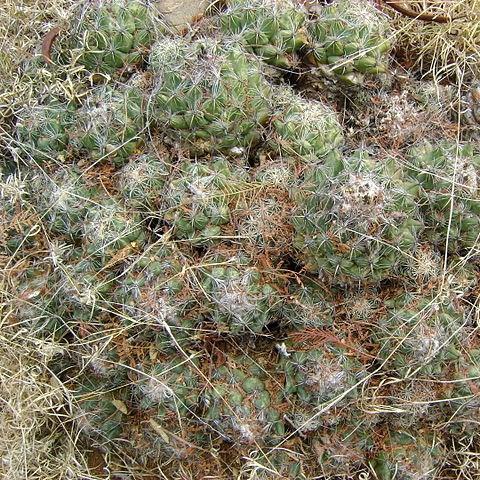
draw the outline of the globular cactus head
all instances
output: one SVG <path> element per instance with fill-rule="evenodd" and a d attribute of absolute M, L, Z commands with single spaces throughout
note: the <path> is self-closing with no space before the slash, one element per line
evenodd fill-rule
<path fill-rule="evenodd" d="M 96 188 L 87 184 L 80 171 L 75 168 L 60 168 L 51 175 L 39 174 L 32 182 L 32 186 L 39 194 L 36 200 L 39 212 L 48 223 L 51 231 L 57 235 L 64 235 L 68 238 L 75 239 L 81 234 L 82 224 L 87 212 L 88 208 L 93 206 L 100 196 Z"/>
<path fill-rule="evenodd" d="M 83 252 L 74 252 L 69 262 L 62 265 L 62 273 L 59 285 L 59 296 L 64 305 L 68 307 L 69 315 L 76 321 L 87 322 L 103 308 L 108 308 L 108 304 L 115 285 L 115 275 L 108 271 L 102 271 L 93 260 L 78 258 Z"/>
<path fill-rule="evenodd" d="M 64 42 L 69 52 L 69 61 L 82 66 L 91 74 L 110 75 L 122 70 L 131 71 L 133 67 L 142 63 L 148 54 L 150 46 L 165 30 L 154 8 L 139 0 L 102 0 L 77 11 L 78 21 L 73 33 L 66 38 Z"/>
<path fill-rule="evenodd" d="M 247 189 L 248 176 L 243 168 L 235 168 L 224 159 L 220 158 L 211 163 L 201 163 L 196 161 L 184 162 L 173 174 L 165 189 L 163 196 L 162 208 L 164 212 L 164 219 L 172 229 L 172 236 L 193 245 L 209 244 L 216 243 L 225 237 L 233 237 L 232 215 L 235 211 L 238 201 Z"/>
<path fill-rule="evenodd" d="M 335 112 L 328 106 L 318 100 L 307 100 L 298 95 L 289 87 L 281 86 L 276 89 L 275 110 L 272 122 L 273 130 L 273 141 L 283 155 L 302 158 L 305 162 L 320 159 L 336 152 L 343 142 L 342 131 Z"/>
<path fill-rule="evenodd" d="M 460 253 L 465 250 L 478 248 L 480 241 L 480 154 L 473 144 L 457 145 L 453 143 L 444 142 L 440 144 L 433 145 L 428 143 L 412 148 L 409 154 L 408 172 L 412 179 L 418 183 L 419 187 L 417 199 L 424 217 L 426 226 L 426 239 L 439 249 L 451 253 Z"/>
<path fill-rule="evenodd" d="M 448 406 L 450 411 L 460 418 L 462 414 L 467 416 L 470 419 L 471 412 L 477 411 L 480 405 L 478 393 L 480 386 L 480 350 L 474 345 L 471 347 L 467 344 L 463 352 L 446 364 L 442 374 L 442 378 L 450 380 L 449 384 L 443 392 L 443 398 L 448 400 Z"/>
<path fill-rule="evenodd" d="M 199 319 L 187 269 L 183 269 L 189 264 L 188 258 L 182 254 L 175 244 L 167 241 L 159 243 L 136 255 L 131 255 L 126 263 L 116 291 L 114 304 L 120 315 L 124 324 L 128 325 L 130 330 L 137 326 L 135 331 L 147 329 L 154 333 L 157 348 L 161 351 L 168 351 L 180 345 L 185 347 L 195 341 L 195 325 Z"/>
<path fill-rule="evenodd" d="M 282 319 L 286 325 L 293 326 L 299 329 L 306 328 L 321 328 L 332 325 L 333 321 L 333 316 L 332 300 L 330 292 L 319 282 L 308 279 L 299 279 L 298 282 L 294 282 L 290 287 L 288 295 L 281 313 Z"/>
<path fill-rule="evenodd" d="M 178 414 L 184 416 L 181 421 L 185 421 L 187 417 L 199 403 L 200 385 L 199 363 L 198 358 L 184 358 L 179 356 L 158 361 L 147 369 L 143 367 L 138 375 L 139 379 L 135 386 L 136 390 L 135 395 L 141 409 L 155 409 L 155 416 L 164 423 L 170 420 L 172 424 L 180 422 Z"/>
<path fill-rule="evenodd" d="M 418 429 L 411 431 L 405 431 L 389 432 L 388 437 L 383 440 L 383 447 L 369 463 L 376 476 L 380 480 L 392 480 L 395 478 L 406 480 L 429 479 L 435 478 L 444 457 L 445 451 L 445 447 L 441 439 L 434 434 Z"/>
<path fill-rule="evenodd" d="M 266 255 L 272 262 L 283 261 L 291 250 L 293 231 L 291 216 L 293 205 L 291 197 L 291 191 L 296 181 L 294 167 L 281 160 L 274 160 L 256 168 L 253 173 L 252 180 L 245 190 L 235 212 L 236 233 L 241 241 L 250 244 L 256 251 Z"/>
<path fill-rule="evenodd" d="M 119 172 L 118 177 L 118 183 L 120 192 L 126 203 L 133 208 L 150 211 L 155 208 L 161 198 L 164 187 L 170 173 L 171 167 L 170 159 L 166 156 L 154 152 L 140 154 L 132 157 Z"/>
<path fill-rule="evenodd" d="M 124 402 L 128 400 L 128 389 L 119 382 L 114 382 L 91 377 L 85 374 L 76 379 L 75 385 L 74 396 L 76 403 L 76 421 L 77 427 L 81 434 L 101 445 L 106 445 L 120 439 L 124 433 L 127 422 L 126 407 Z"/>
<path fill-rule="evenodd" d="M 284 1 L 280 0 L 235 0 L 229 3 L 228 7 L 220 16 L 221 27 L 224 33 L 235 36 L 240 42 L 266 62 L 274 66 L 287 69 L 292 67 L 296 62 L 295 54 L 306 44 L 307 38 L 304 26 L 307 16 L 307 12 L 291 0 Z"/>
<path fill-rule="evenodd" d="M 393 370 L 397 375 L 410 376 L 420 373 L 424 375 L 438 376 L 447 362 L 456 356 L 456 347 L 461 336 L 462 329 L 466 321 L 466 313 L 462 304 L 453 292 L 441 292 L 438 294 L 434 293 L 416 294 L 402 294 L 384 302 L 388 308 L 386 315 L 379 319 L 374 328 L 373 336 L 381 347 L 378 355 L 384 363 L 385 368 Z"/>
<path fill-rule="evenodd" d="M 285 431 L 278 406 L 279 399 L 279 386 L 274 378 L 268 374 L 268 365 L 260 358 L 253 359 L 246 355 L 228 357 L 227 362 L 214 368 L 210 377 L 210 383 L 202 394 L 202 402 L 204 406 L 203 419 L 211 424 L 216 434 L 236 444 L 270 444 L 281 438 Z"/>
<path fill-rule="evenodd" d="M 244 253 L 235 249 L 231 250 L 219 248 L 210 250 L 203 258 L 200 272 L 202 291 L 205 296 L 203 300 L 208 317 L 216 324 L 219 330 L 235 334 L 250 332 L 251 333 L 259 333 L 275 319 L 282 304 L 282 299 L 275 287 L 275 283 L 268 279 L 268 272 L 259 267 Z"/>
<path fill-rule="evenodd" d="M 391 47 L 388 37 L 388 18 L 382 14 L 372 3 L 367 0 L 352 2 L 348 0 L 338 0 L 329 5 L 321 6 L 317 9 L 317 15 L 307 24 L 310 50 L 308 57 L 311 63 L 320 67 L 328 75 L 333 76 L 345 83 L 351 85 L 362 83 L 365 74 L 378 74 L 387 72 L 387 55 Z"/>
<path fill-rule="evenodd" d="M 327 412 L 329 402 L 338 403 L 353 398 L 357 395 L 357 385 L 366 372 L 361 362 L 352 355 L 348 355 L 348 351 L 334 335 L 329 335 L 327 331 L 306 329 L 292 334 L 292 340 L 286 342 L 280 352 L 281 356 L 278 367 L 285 376 L 285 382 L 283 390 L 284 396 L 292 402 L 293 407 L 290 411 L 291 416 L 290 421 L 298 430 L 305 432 L 318 429 L 322 424 L 322 417 L 315 415 L 320 407 L 325 407 Z M 318 340 L 323 344 L 320 348 L 314 344 Z"/>
<path fill-rule="evenodd" d="M 57 272 L 52 271 L 48 268 L 38 266 L 28 268 L 15 278 L 16 297 L 11 302 L 13 316 L 22 327 L 28 328 L 29 332 L 35 336 L 60 339 L 65 333 L 67 328 L 67 318 L 65 306 L 59 297 L 57 289 L 58 288 L 59 276 Z"/>
<path fill-rule="evenodd" d="M 70 133 L 73 146 L 78 150 L 83 150 L 93 161 L 108 160 L 120 165 L 124 164 L 129 156 L 133 154 L 143 144 L 142 132 L 144 125 L 142 92 L 134 83 L 133 83 L 125 86 L 116 86 L 105 85 L 97 87 L 84 99 L 83 104 L 76 113 L 74 124 Z"/>
<path fill-rule="evenodd" d="M 417 238 L 423 227 L 415 196 L 415 186 L 405 179 L 400 166 L 392 161 L 376 159 L 361 151 L 349 159 L 329 159 L 322 165 L 313 165 L 305 174 L 304 179 L 295 196 L 298 207 L 293 220 L 296 233 L 294 245 L 298 251 L 298 257 L 305 265 L 308 271 L 321 273 L 336 283 L 359 281 L 363 283 L 374 283 L 390 276 L 405 264 L 417 247 Z"/>
<path fill-rule="evenodd" d="M 316 432 L 312 442 L 313 451 L 318 454 L 318 463 L 324 475 L 333 477 L 337 476 L 347 478 L 358 472 L 367 462 L 367 458 L 369 454 L 373 449 L 373 439 L 368 425 L 364 422 L 354 418 L 348 418 L 337 425 L 327 427 Z"/>
<path fill-rule="evenodd" d="M 69 128 L 72 126 L 74 107 L 58 100 L 53 99 L 48 103 L 27 108 L 21 113 L 17 121 L 16 128 L 16 133 L 19 147 L 21 152 L 24 151 L 27 156 L 33 158 L 36 162 L 61 161 L 65 160 L 70 140 L 69 135 Z M 21 153 L 22 157 L 26 156 Z"/>
<path fill-rule="evenodd" d="M 221 152 L 233 155 L 240 154 L 262 141 L 263 127 L 269 119 L 271 107 L 271 88 L 264 76 L 259 62 L 247 54 L 234 44 L 222 44 L 207 40 L 200 40 L 188 45 L 182 38 L 164 40 L 153 47 L 150 61 L 158 80 L 153 96 L 154 111 L 152 117 L 156 124 L 165 130 L 176 140 L 183 141 L 193 153 Z"/>
<path fill-rule="evenodd" d="M 102 203 L 90 208 L 85 218 L 83 225 L 83 241 L 85 252 L 101 262 L 106 262 L 121 250 L 128 247 L 134 249 L 139 247 L 144 243 L 146 238 L 141 219 L 139 215 L 128 210 L 115 200 L 111 199 L 106 199 Z"/>

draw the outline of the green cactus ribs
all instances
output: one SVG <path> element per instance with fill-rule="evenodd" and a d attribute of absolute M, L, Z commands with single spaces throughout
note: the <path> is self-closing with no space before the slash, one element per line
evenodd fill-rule
<path fill-rule="evenodd" d="M 246 355 L 230 356 L 225 363 L 213 369 L 208 388 L 202 393 L 202 403 L 204 407 L 203 417 L 211 426 L 214 434 L 218 435 L 235 444 L 273 444 L 281 438 L 285 430 L 281 416 L 281 403 L 280 386 L 269 368 L 268 358 L 252 358 Z"/>
<path fill-rule="evenodd" d="M 248 333 L 260 333 L 270 323 L 275 320 L 282 305 L 282 299 L 278 291 L 278 286 L 274 282 L 280 280 L 273 277 L 273 281 L 268 278 L 268 271 L 257 266 L 253 260 L 239 250 L 218 247 L 209 250 L 201 261 L 200 275 L 202 290 L 204 297 L 203 302 L 209 317 L 213 321 L 220 332 L 226 332 L 235 334 Z"/>
<path fill-rule="evenodd" d="M 386 301 L 389 310 L 385 317 L 380 319 L 373 335 L 376 341 L 381 347 L 378 355 L 384 362 L 386 367 L 403 377 L 412 377 L 419 374 L 433 376 L 439 376 L 446 363 L 458 356 L 458 347 L 462 330 L 466 322 L 466 311 L 460 300 L 453 291 L 439 294 L 408 295 L 401 295 Z"/>
<path fill-rule="evenodd" d="M 36 162 L 59 162 L 63 163 L 66 159 L 69 142 L 69 136 L 68 132 L 73 120 L 74 106 L 60 101 L 55 98 L 50 101 L 24 110 L 17 120 L 16 129 L 17 138 L 19 147 L 23 151 Z"/>
<path fill-rule="evenodd" d="M 76 149 L 85 152 L 94 161 L 107 159 L 118 165 L 123 165 L 127 160 L 143 143 L 143 131 L 145 124 L 144 117 L 142 93 L 139 87 L 140 78 L 134 78 L 129 84 L 112 86 L 108 85 L 101 86 L 92 90 L 83 101 L 83 105 L 77 111 L 74 124 L 70 132 L 71 142 Z"/>
<path fill-rule="evenodd" d="M 243 44 L 266 62 L 280 68 L 289 69 L 297 63 L 296 53 L 307 43 L 307 36 L 304 26 L 308 13 L 292 1 L 272 0 L 235 0 L 230 2 L 228 8 L 220 17 L 221 28 L 226 34 L 235 35 L 239 40 Z"/>
<path fill-rule="evenodd" d="M 312 64 L 320 66 L 327 75 L 335 77 L 347 84 L 353 85 L 362 83 L 364 75 L 373 75 L 387 72 L 387 54 L 391 47 L 387 32 L 388 20 L 367 0 L 361 0 L 353 2 L 349 0 L 339 0 L 331 4 L 319 8 L 317 17 L 308 23 L 309 42 L 310 50 L 307 57 Z"/>
<path fill-rule="evenodd" d="M 101 0 L 94 5 L 90 5 L 78 12 L 78 25 L 74 32 L 65 39 L 65 50 L 69 52 L 64 54 L 69 61 L 82 66 L 92 74 L 112 75 L 121 69 L 130 71 L 137 65 L 141 64 L 148 54 L 150 46 L 161 33 L 165 30 L 156 14 L 155 9 L 138 0 Z"/>
<path fill-rule="evenodd" d="M 290 339 L 277 346 L 281 356 L 278 365 L 278 370 L 285 375 L 285 382 L 283 390 L 284 397 L 292 403 L 288 413 L 290 423 L 299 431 L 303 432 L 314 431 L 321 427 L 326 418 L 324 413 L 331 409 L 329 403 L 344 405 L 357 396 L 357 385 L 366 373 L 365 368 L 359 360 L 334 335 L 322 330 L 300 330 L 291 334 Z M 323 406 L 325 410 L 323 415 L 316 414 Z M 301 341 L 305 333 L 308 340 Z M 321 347 L 315 346 L 320 341 Z"/>
<path fill-rule="evenodd" d="M 330 158 L 323 165 L 313 166 L 305 174 L 304 180 L 295 197 L 298 207 L 293 220 L 296 234 L 294 244 L 298 252 L 298 258 L 303 261 L 308 271 L 320 273 L 327 276 L 337 283 L 357 281 L 375 283 L 393 274 L 404 264 L 416 249 L 418 236 L 424 227 L 415 202 L 416 186 L 406 180 L 400 165 L 393 161 L 374 159 L 362 151 L 348 159 Z"/>
<path fill-rule="evenodd" d="M 329 107 L 319 101 L 303 99 L 290 88 L 282 86 L 275 90 L 276 95 L 275 104 L 276 108 L 272 122 L 273 128 L 273 140 L 284 155 L 303 158 L 306 162 L 319 159 L 331 155 L 336 156 L 338 147 L 343 144 L 343 138 L 342 131 L 335 112 Z"/>
<path fill-rule="evenodd" d="M 408 158 L 409 162 L 408 169 L 409 174 L 419 185 L 417 201 L 420 206 L 427 228 L 425 238 L 441 251 L 447 250 L 452 254 L 463 252 L 467 250 L 476 251 L 480 244 L 480 154 L 474 144 L 464 144 L 458 145 L 444 142 L 440 144 L 434 145 L 427 143 L 411 150 Z"/>
<path fill-rule="evenodd" d="M 174 237 L 195 245 L 214 243 L 226 238 L 235 236 L 232 227 L 232 216 L 235 211 L 237 202 L 242 195 L 246 195 L 248 188 L 248 177 L 244 168 L 236 168 L 232 166 L 224 159 L 219 158 L 212 163 L 187 162 L 180 166 L 172 176 L 164 192 L 163 199 L 164 220 L 171 226 Z"/>
<path fill-rule="evenodd" d="M 175 140 L 183 141 L 193 153 L 222 152 L 237 156 L 262 141 L 263 127 L 269 119 L 271 106 L 271 88 L 263 75 L 259 61 L 246 54 L 237 45 L 217 43 L 211 40 L 200 40 L 188 45 L 182 38 L 164 39 L 153 47 L 150 63 L 157 76 L 157 87 L 153 96 L 154 110 L 153 117 L 158 127 L 168 130 Z"/>

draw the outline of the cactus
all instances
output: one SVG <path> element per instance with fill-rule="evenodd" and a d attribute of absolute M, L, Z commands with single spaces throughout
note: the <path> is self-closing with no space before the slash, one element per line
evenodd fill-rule
<path fill-rule="evenodd" d="M 386 368 L 390 368 L 403 377 L 410 377 L 418 373 L 437 376 L 441 373 L 444 366 L 451 358 L 456 356 L 456 345 L 465 322 L 463 309 L 461 304 L 455 297 L 445 292 L 443 294 L 401 295 L 385 301 L 388 308 L 386 315 L 379 320 L 373 336 L 381 347 L 378 356 L 386 362 Z"/>
<path fill-rule="evenodd" d="M 90 73 L 107 75 L 115 73 L 118 69 L 130 69 L 144 60 L 152 43 L 156 40 L 157 31 L 164 30 L 155 15 L 155 10 L 138 0 L 101 0 L 95 5 L 88 6 L 88 10 L 79 12 L 80 21 L 76 30 L 67 38 L 65 42 L 74 63 L 82 65 Z"/>
<path fill-rule="evenodd" d="M 173 243 L 165 242 L 160 242 L 147 250 L 129 258 L 125 266 L 124 272 L 115 293 L 115 304 L 121 316 L 123 322 L 133 331 L 133 326 L 147 327 L 157 334 L 153 337 L 159 351 L 171 350 L 179 345 L 185 347 L 195 339 L 195 325 L 198 321 L 198 315 L 195 309 L 194 297 L 190 292 L 189 282 L 183 267 L 188 264 L 188 260 Z"/>
<path fill-rule="evenodd" d="M 334 111 L 319 101 L 315 100 L 307 100 L 294 93 L 290 88 L 282 86 L 276 89 L 275 111 L 272 123 L 273 127 L 273 140 L 283 154 L 289 156 L 299 156 L 307 161 L 311 159 L 316 160 L 336 152 L 338 147 L 343 143 L 342 131 Z"/>
<path fill-rule="evenodd" d="M 143 441 L 137 448 L 142 449 L 141 455 L 159 461 L 170 460 L 174 458 L 185 460 L 189 456 L 191 445 L 203 443 L 202 434 L 198 428 L 198 418 L 195 412 L 199 404 L 200 389 L 199 358 L 192 355 L 188 358 L 171 356 L 162 357 L 148 365 L 140 366 L 137 379 L 134 386 L 133 401 L 147 419 L 142 433 Z"/>
<path fill-rule="evenodd" d="M 246 355 L 239 356 L 229 356 L 225 363 L 213 369 L 208 386 L 201 396 L 205 411 L 203 418 L 212 425 L 214 433 L 226 439 L 235 444 L 272 444 L 284 434 L 284 427 L 278 407 L 279 395 L 279 386 L 274 379 L 268 372 L 268 363 L 266 359 L 258 358 L 254 360 Z"/>
<path fill-rule="evenodd" d="M 273 160 L 262 165 L 255 169 L 252 176 L 252 180 L 237 206 L 234 217 L 238 236 L 242 241 L 250 243 L 256 251 L 266 255 L 272 262 L 283 261 L 291 249 L 293 230 L 291 219 L 291 214 L 293 207 L 290 191 L 296 181 L 294 167 L 281 160 Z"/>
<path fill-rule="evenodd" d="M 261 333 L 263 328 L 273 321 L 282 303 L 281 298 L 272 283 L 268 279 L 265 272 L 254 264 L 243 252 L 215 249 L 208 252 L 203 259 L 200 273 L 202 290 L 206 297 L 203 301 L 206 310 L 219 330 L 236 334 L 248 332 L 255 333 Z"/>
<path fill-rule="evenodd" d="M 96 441 L 101 445 L 120 439 L 124 433 L 127 416 L 122 410 L 126 408 L 124 403 L 128 398 L 128 390 L 123 384 L 124 378 L 118 377 L 114 380 L 105 380 L 92 377 L 88 375 L 83 375 L 76 380 L 76 387 L 74 391 L 74 395 L 77 403 L 77 414 L 76 419 L 78 427 L 83 435 L 85 435 Z"/>
<path fill-rule="evenodd" d="M 237 154 L 257 144 L 262 138 L 262 128 L 269 119 L 271 106 L 271 88 L 263 76 L 261 67 L 256 60 L 234 45 L 219 44 L 206 40 L 198 41 L 188 45 L 182 38 L 164 40 L 153 47 L 150 63 L 158 78 L 157 87 L 154 93 L 154 119 L 158 125 L 168 130 L 175 138 L 186 141 L 188 147 L 194 152 L 221 152 Z"/>
<path fill-rule="evenodd" d="M 71 131 L 71 142 L 76 149 L 83 150 L 95 161 L 107 158 L 119 165 L 123 165 L 129 156 L 133 154 L 143 143 L 142 134 L 144 123 L 142 104 L 142 95 L 140 90 L 134 82 L 124 87 L 114 87 L 107 85 L 98 87 L 91 91 L 84 101 L 83 106 L 77 110 L 74 124 Z"/>
<path fill-rule="evenodd" d="M 286 447 L 283 445 L 280 447 L 275 447 L 271 449 L 263 449 L 259 451 L 249 452 L 249 457 L 246 458 L 247 462 L 243 466 L 238 480 L 270 480 L 287 479 L 306 480 L 310 478 L 304 470 L 302 462 L 304 455 L 290 446 Z"/>
<path fill-rule="evenodd" d="M 118 182 L 119 190 L 127 205 L 135 209 L 149 210 L 154 209 L 161 197 L 166 182 L 169 176 L 171 167 L 168 157 L 154 153 L 144 153 L 132 157 L 126 165 L 119 171 Z"/>
<path fill-rule="evenodd" d="M 308 42 L 304 26 L 306 20 L 307 12 L 290 0 L 285 1 L 275 0 L 233 0 L 220 17 L 221 26 L 224 33 L 236 36 L 240 42 L 266 62 L 277 67 L 288 69 L 297 62 L 294 55 Z"/>
<path fill-rule="evenodd" d="M 22 150 L 37 162 L 56 161 L 64 161 L 66 157 L 69 144 L 69 129 L 73 122 L 73 118 L 74 107 L 56 100 L 53 100 L 44 105 L 39 105 L 26 109 L 19 117 L 16 126 L 17 139 Z"/>
<path fill-rule="evenodd" d="M 285 304 L 282 310 L 282 316 L 286 325 L 293 326 L 299 329 L 306 328 L 321 328 L 327 326 L 331 326 L 333 322 L 333 314 L 331 294 L 319 283 L 308 279 L 306 279 L 290 286 L 288 299 Z"/>
<path fill-rule="evenodd" d="M 366 463 L 367 457 L 372 450 L 374 446 L 371 433 L 365 422 L 355 419 L 352 414 L 352 418 L 333 427 L 321 429 L 316 433 L 312 441 L 312 445 L 314 452 L 318 454 L 318 462 L 323 475 L 327 478 L 332 478 L 337 476 L 341 478 L 348 478 L 359 472 Z"/>
<path fill-rule="evenodd" d="M 444 143 L 436 145 L 426 144 L 414 148 L 410 151 L 408 171 L 411 176 L 420 186 L 417 199 L 424 217 L 426 226 L 426 238 L 437 248 L 453 253 L 459 253 L 465 249 L 475 249 L 479 246 L 480 218 L 480 155 L 472 143 L 458 146 L 454 144 Z"/>
<path fill-rule="evenodd" d="M 127 210 L 115 200 L 111 199 L 106 199 L 101 205 L 97 205 L 89 209 L 83 224 L 83 240 L 85 252 L 102 262 L 106 262 L 122 249 L 129 248 L 134 249 L 140 247 L 145 241 L 145 233 L 142 227 L 142 222 L 138 214 L 133 213 Z"/>
<path fill-rule="evenodd" d="M 17 278 L 15 287 L 17 294 L 16 298 L 11 303 L 16 320 L 24 326 L 29 327 L 29 332 L 39 337 L 52 337 L 56 339 L 60 338 L 66 333 L 67 321 L 65 307 L 58 297 L 56 289 L 58 280 L 58 274 L 47 269 L 36 267 L 32 267 L 27 269 Z"/>
<path fill-rule="evenodd" d="M 352 2 L 348 0 L 337 0 L 333 4 L 324 6 L 318 9 L 318 16 L 307 25 L 310 50 L 308 58 L 312 64 L 325 68 L 321 69 L 329 75 L 333 75 L 341 81 L 351 85 L 362 83 L 365 74 L 378 74 L 387 72 L 387 54 L 391 47 L 387 33 L 388 20 L 367 0 Z"/>
<path fill-rule="evenodd" d="M 87 213 L 88 208 L 94 205 L 99 196 L 96 188 L 87 186 L 79 170 L 75 168 L 60 168 L 49 176 L 42 174 L 32 181 L 32 192 L 39 192 L 37 203 L 38 210 L 42 217 L 48 224 L 52 232 L 57 235 L 64 235 L 68 238 L 74 240 L 81 234 L 82 223 Z"/>
<path fill-rule="evenodd" d="M 324 165 L 310 167 L 296 195 L 297 208 L 293 221 L 296 234 L 294 244 L 298 252 L 298 258 L 304 262 L 308 271 L 317 272 L 331 277 L 334 282 L 377 282 L 392 275 L 401 266 L 407 264 L 407 258 L 415 251 L 418 235 L 423 227 L 415 201 L 415 185 L 405 179 L 400 168 L 392 161 L 376 160 L 359 151 L 354 157 L 347 159 L 332 158 L 327 160 Z"/>
<path fill-rule="evenodd" d="M 163 195 L 164 220 L 171 226 L 173 236 L 181 240 L 185 240 L 194 245 L 210 243 L 217 241 L 227 235 L 233 236 L 232 226 L 229 227 L 233 211 L 240 195 L 245 194 L 248 177 L 243 168 L 232 168 L 226 160 L 219 159 L 211 164 L 187 162 L 180 166 L 169 182 Z"/>
<path fill-rule="evenodd" d="M 34 207 L 31 203 L 30 194 L 26 181 L 20 175 L 14 174 L 4 176 L 4 178 L 0 177 L 0 249 L 1 255 L 5 255 L 13 260 L 14 257 L 22 255 L 30 249 L 36 246 L 40 236 L 40 228 L 41 220 L 36 212 Z"/>
<path fill-rule="evenodd" d="M 444 447 L 440 439 L 433 434 L 417 429 L 415 431 L 409 432 L 405 431 L 391 432 L 384 443 L 383 448 L 370 463 L 375 473 L 376 477 L 380 480 L 388 480 L 399 479 L 403 480 L 434 479 L 444 456 Z"/>
<path fill-rule="evenodd" d="M 156 409 L 156 417 L 161 421 L 165 422 L 173 415 L 173 422 L 179 422 L 179 414 L 185 421 L 185 417 L 198 405 L 200 392 L 199 371 L 199 362 L 197 358 L 186 358 L 169 356 L 167 360 L 159 361 L 147 370 L 143 369 L 139 374 L 140 380 L 135 384 L 140 409 Z"/>
<path fill-rule="evenodd" d="M 319 348 L 315 347 L 312 331 L 306 333 L 305 341 L 309 345 L 304 347 L 292 341 L 287 341 L 280 350 L 281 356 L 278 366 L 279 371 L 285 375 L 285 382 L 283 390 L 284 397 L 291 401 L 292 405 L 289 411 L 290 422 L 298 431 L 305 432 L 318 429 L 322 424 L 322 416 L 315 415 L 319 408 L 331 402 L 344 404 L 346 399 L 354 398 L 357 394 L 356 385 L 366 372 L 361 364 L 355 357 L 348 355 L 349 351 L 338 342 L 334 342 L 327 333 L 317 330 L 322 340 L 323 346 Z"/>
<path fill-rule="evenodd" d="M 460 354 L 445 365 L 442 375 L 444 379 L 448 380 L 448 386 L 443 393 L 443 397 L 449 400 L 449 406 L 455 417 L 459 417 L 461 412 L 469 416 L 471 412 L 476 411 L 480 405 L 478 393 L 480 386 L 480 350 L 477 348 L 471 348 Z M 466 423 L 471 420 L 470 416 Z"/>
<path fill-rule="evenodd" d="M 78 258 L 83 253 L 80 251 L 76 251 L 72 253 L 70 261 L 62 266 L 62 277 L 60 281 L 59 294 L 62 301 L 68 309 L 69 315 L 74 320 L 87 323 L 97 314 L 108 305 L 115 283 L 115 276 L 110 272 L 101 269 L 96 266 L 94 262 L 86 259 Z"/>

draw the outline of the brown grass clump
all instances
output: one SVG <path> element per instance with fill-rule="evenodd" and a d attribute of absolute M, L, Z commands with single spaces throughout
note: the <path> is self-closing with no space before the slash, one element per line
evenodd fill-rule
<path fill-rule="evenodd" d="M 48 365 L 54 356 L 62 352 L 62 348 L 53 341 L 44 341 L 29 337 L 25 328 L 15 332 L 2 324 L 0 339 L 0 356 L 2 360 L 0 373 L 0 477 L 11 480 L 30 479 L 28 480 L 73 479 L 81 478 L 83 468 L 80 455 L 75 446 L 74 434 L 69 430 L 70 404 L 68 393 L 59 380 L 50 370 Z"/>
<path fill-rule="evenodd" d="M 410 9 L 419 15 L 423 14 L 440 15 L 451 20 L 444 23 L 433 20 L 425 21 L 418 18 L 411 18 L 398 13 L 394 17 L 393 23 L 397 37 L 397 47 L 403 57 L 427 76 L 439 80 L 447 78 L 468 79 L 475 75 L 480 67 L 480 0 L 452 0 L 448 1 L 430 0 L 409 0 L 405 2 L 397 2 L 407 4 Z"/>

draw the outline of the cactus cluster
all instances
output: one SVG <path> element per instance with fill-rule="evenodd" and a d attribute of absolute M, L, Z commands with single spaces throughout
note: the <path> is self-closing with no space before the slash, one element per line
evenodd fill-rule
<path fill-rule="evenodd" d="M 68 35 L 60 34 L 51 49 L 52 62 L 30 61 L 17 81 L 39 97 L 11 111 L 7 136 L 0 127 L 0 271 L 1 343 L 11 336 L 39 347 L 32 359 L 52 375 L 38 380 L 55 388 L 68 406 L 48 406 L 61 417 L 61 429 L 80 442 L 78 451 L 100 453 L 111 478 L 166 478 L 311 479 L 362 478 L 420 480 L 462 477 L 480 453 L 478 421 L 480 357 L 478 334 L 480 262 L 480 149 L 469 126 L 452 125 L 438 106 L 432 109 L 432 84 L 387 72 L 390 38 L 387 17 L 370 1 L 234 0 L 214 3 L 206 15 L 181 34 L 165 31 L 157 10 L 160 3 L 140 0 L 100 0 L 72 13 Z M 56 347 L 48 362 L 40 354 L 47 343 Z M 0 369 L 0 396 L 3 400 L 4 370 Z M 93 471 L 77 474 L 85 479 L 99 475 Z M 458 468 L 465 449 L 469 458 Z M 44 474 L 42 479 L 66 476 Z"/>

